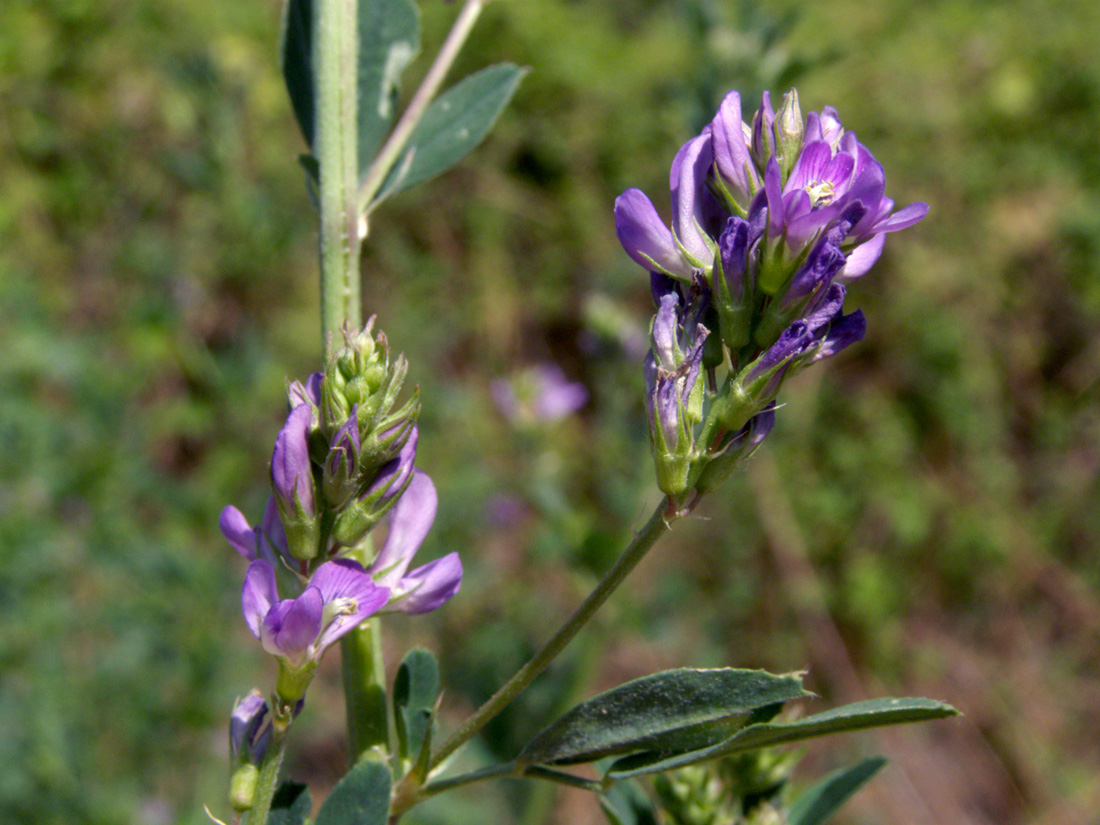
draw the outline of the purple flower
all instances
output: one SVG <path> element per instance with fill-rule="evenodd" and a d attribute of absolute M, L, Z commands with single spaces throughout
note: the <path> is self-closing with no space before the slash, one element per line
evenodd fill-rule
<path fill-rule="evenodd" d="M 270 497 L 266 506 L 261 523 L 258 527 L 252 528 L 242 513 L 234 506 L 230 505 L 224 508 L 219 519 L 219 526 L 230 545 L 247 560 L 252 561 L 260 557 L 275 567 L 278 557 L 287 555 L 286 537 L 274 497 Z"/>
<path fill-rule="evenodd" d="M 282 512 L 311 516 L 315 514 L 314 483 L 308 443 L 312 416 L 311 406 L 301 405 L 292 410 L 276 439 L 271 464 L 271 477 L 277 502 Z"/>
<path fill-rule="evenodd" d="M 504 379 L 493 381 L 490 390 L 497 407 L 505 417 L 516 423 L 553 422 L 565 417 L 580 409 L 587 402 L 588 393 L 583 384 L 568 381 L 559 366 L 552 364 L 542 364 L 524 371 L 510 380 Z"/>
<path fill-rule="evenodd" d="M 282 659 L 292 669 L 301 669 L 319 660 L 327 647 L 380 609 L 390 597 L 388 588 L 377 585 L 361 565 L 348 559 L 325 562 L 314 572 L 302 594 L 294 599 L 278 600 L 274 568 L 266 561 L 258 558 L 249 565 L 242 593 L 242 611 L 249 628 L 269 653 Z"/>
<path fill-rule="evenodd" d="M 407 573 L 408 567 L 431 527 L 437 511 L 437 495 L 433 484 L 426 474 L 418 470 L 414 474 L 403 495 L 388 515 L 388 532 L 378 555 L 369 570 L 375 581 L 389 589 L 389 600 L 383 612 L 403 612 L 407 614 L 418 614 L 435 610 L 457 593 L 461 584 L 462 568 L 458 554 L 453 552 Z"/>
<path fill-rule="evenodd" d="M 230 721 L 230 762 L 235 765 L 239 760 L 258 765 L 262 760 L 270 735 L 270 710 L 260 691 L 253 689 L 250 693 L 235 702 Z"/>
<path fill-rule="evenodd" d="M 398 455 L 384 465 L 364 492 L 347 502 L 338 514 L 332 530 L 332 536 L 340 544 L 354 547 L 399 499 L 413 475 L 418 437 L 418 428 L 412 424 L 409 434 Z"/>

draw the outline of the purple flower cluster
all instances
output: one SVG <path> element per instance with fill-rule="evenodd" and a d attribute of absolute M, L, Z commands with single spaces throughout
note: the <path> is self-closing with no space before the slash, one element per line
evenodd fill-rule
<path fill-rule="evenodd" d="M 289 387 L 290 412 L 275 441 L 270 470 L 272 493 L 259 526 L 252 527 L 239 509 L 228 505 L 221 514 L 220 526 L 230 545 L 249 561 L 242 594 L 242 610 L 249 629 L 280 663 L 279 695 L 285 700 L 299 701 L 325 649 L 369 617 L 382 612 L 424 613 L 440 607 L 458 591 L 463 573 L 457 552 L 409 571 L 411 562 L 436 517 L 437 495 L 429 477 L 414 467 L 418 437 L 415 398 L 399 408 L 394 404 L 404 375 L 403 358 L 390 365 L 383 335 L 372 337 L 370 323 L 362 332 L 346 334 L 346 347 L 328 358 L 325 371 Z M 375 553 L 369 532 L 385 519 L 386 539 Z M 279 598 L 280 580 L 297 594 L 290 598 Z"/>
<path fill-rule="evenodd" d="M 772 404 L 783 380 L 807 365 L 836 353 L 865 334 L 863 313 L 843 314 L 846 284 L 867 272 L 882 253 L 886 234 L 916 224 L 929 207 L 919 202 L 898 210 L 885 194 L 885 171 L 853 132 L 846 131 L 832 106 L 802 118 L 796 92 L 791 91 L 776 113 L 766 92 L 750 123 L 742 122 L 740 94 L 730 91 L 703 132 L 683 145 L 674 158 L 670 174 L 672 224 L 665 225 L 650 199 L 638 189 L 627 190 L 615 202 L 616 232 L 627 254 L 651 273 L 658 310 L 651 331 L 652 349 L 644 367 L 659 485 L 671 497 L 680 497 L 694 486 L 709 463 L 762 439 L 767 430 L 752 420 Z M 731 374 L 719 390 L 715 369 L 725 363 Z M 709 402 L 704 413 L 693 399 L 703 394 Z"/>

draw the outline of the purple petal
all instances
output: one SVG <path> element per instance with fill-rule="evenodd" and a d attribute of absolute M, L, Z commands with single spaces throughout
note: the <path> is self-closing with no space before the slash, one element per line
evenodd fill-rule
<path fill-rule="evenodd" d="M 230 760 L 235 763 L 242 748 L 248 747 L 253 762 L 260 761 L 271 728 L 266 729 L 261 736 L 256 737 L 270 711 L 259 690 L 254 689 L 243 698 L 238 700 L 233 709 L 230 722 Z"/>
<path fill-rule="evenodd" d="M 892 232 L 907 228 L 917 223 L 924 218 L 929 209 L 928 204 L 921 202 L 916 202 L 894 213 L 888 218 L 875 224 L 874 232 Z"/>
<path fill-rule="evenodd" d="M 709 129 L 703 134 L 689 141 L 681 148 L 673 162 L 673 172 L 670 183 L 674 234 L 693 264 L 699 267 L 709 267 L 713 260 L 713 252 L 705 231 L 716 210 L 713 199 L 706 185 L 706 179 L 714 160 Z"/>
<path fill-rule="evenodd" d="M 832 324 L 820 345 L 808 361 L 812 363 L 834 355 L 853 343 L 862 339 L 866 331 L 866 323 L 865 318 L 861 310 L 857 311 L 841 318 Z"/>
<path fill-rule="evenodd" d="M 686 262 L 675 241 L 671 230 L 661 219 L 649 198 L 640 189 L 628 189 L 615 200 L 616 231 L 623 248 L 634 261 L 648 270 L 657 269 L 682 278 L 689 278 L 694 268 Z"/>
<path fill-rule="evenodd" d="M 311 579 L 311 585 L 323 593 L 325 605 L 330 605 L 341 600 L 350 600 L 354 602 L 354 610 L 344 613 L 338 613 L 322 631 L 317 641 L 316 657 L 331 643 L 352 630 L 363 620 L 376 612 L 389 600 L 390 588 L 378 586 L 367 571 L 354 561 L 343 559 L 325 563 L 318 568 Z"/>
<path fill-rule="evenodd" d="M 268 500 L 260 526 L 260 557 L 267 559 L 274 567 L 277 561 L 277 555 L 287 556 L 287 541 L 285 532 L 275 499 L 272 495 Z"/>
<path fill-rule="evenodd" d="M 290 413 L 283 428 L 277 436 L 271 464 L 271 475 L 275 492 L 282 500 L 285 508 L 293 508 L 295 499 L 308 515 L 314 514 L 313 481 L 308 442 L 313 412 L 309 405 L 299 405 Z"/>
<path fill-rule="evenodd" d="M 545 364 L 538 367 L 536 375 L 539 387 L 535 402 L 535 414 L 542 421 L 554 421 L 573 413 L 585 404 L 589 395 L 583 384 L 567 381 L 563 372 L 557 365 Z"/>
<path fill-rule="evenodd" d="M 725 96 L 711 125 L 714 155 L 719 174 L 726 182 L 732 196 L 743 206 L 747 206 L 754 190 L 759 185 L 752 165 L 742 116 L 739 92 L 732 91 Z"/>
<path fill-rule="evenodd" d="M 382 547 L 370 569 L 380 584 L 391 586 L 401 579 L 409 565 L 413 556 L 423 542 L 436 517 L 438 498 L 434 485 L 428 475 L 421 471 L 417 470 L 405 491 L 388 516 L 388 531 Z"/>
<path fill-rule="evenodd" d="M 380 504 L 386 502 L 402 492 L 408 478 L 413 471 L 418 440 L 418 427 L 414 424 L 409 435 L 397 456 L 382 467 L 374 480 L 363 494 L 362 498 L 366 498 L 376 493 L 380 490 L 384 490 L 379 500 Z"/>
<path fill-rule="evenodd" d="M 764 189 L 766 193 L 768 212 L 767 230 L 770 239 L 777 239 L 782 233 L 786 217 L 783 202 L 783 194 L 781 184 L 781 171 L 777 161 L 774 156 L 769 159 L 765 172 Z"/>
<path fill-rule="evenodd" d="M 453 552 L 414 570 L 402 579 L 396 589 L 401 595 L 391 603 L 393 610 L 411 615 L 421 614 L 437 609 L 455 595 L 460 589 L 462 574 L 462 566 L 458 553 Z"/>
<path fill-rule="evenodd" d="M 242 513 L 235 506 L 229 505 L 222 510 L 219 519 L 219 526 L 225 537 L 232 547 L 245 558 L 251 561 L 257 559 L 257 536 Z"/>
<path fill-rule="evenodd" d="M 250 563 L 246 572 L 242 595 L 242 612 L 246 622 L 255 637 L 260 638 L 263 620 L 277 601 L 277 594 L 274 568 L 266 561 L 258 559 Z"/>
<path fill-rule="evenodd" d="M 653 349 L 656 360 L 662 368 L 670 371 L 675 370 L 678 365 L 678 349 L 677 344 L 679 313 L 679 296 L 674 293 L 668 293 L 662 298 L 660 307 L 654 318 L 652 331 Z"/>
<path fill-rule="evenodd" d="M 322 629 L 322 619 L 324 607 L 324 600 L 319 589 L 311 584 L 303 593 L 291 602 L 288 609 L 271 612 L 265 620 L 265 630 L 272 631 L 274 644 L 279 653 L 294 662 L 299 662 L 310 653 L 310 648 L 317 639 Z"/>
<path fill-rule="evenodd" d="M 828 144 L 822 141 L 815 141 L 805 145 L 790 174 L 784 189 L 787 192 L 804 189 L 808 186 L 823 180 L 833 156 L 832 150 Z"/>
<path fill-rule="evenodd" d="M 846 264 L 837 277 L 844 280 L 851 280 L 866 273 L 878 259 L 882 253 L 885 241 L 885 234 L 879 234 L 856 247 L 848 254 Z"/>

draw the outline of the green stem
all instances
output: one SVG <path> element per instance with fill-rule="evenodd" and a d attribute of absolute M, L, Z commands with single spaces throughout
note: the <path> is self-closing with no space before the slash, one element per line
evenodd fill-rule
<path fill-rule="evenodd" d="M 422 788 L 418 795 L 418 801 L 458 787 L 493 778 L 515 778 L 524 777 L 538 779 L 597 792 L 603 788 L 599 781 L 577 776 L 563 771 L 559 771 L 539 766 L 529 766 L 517 775 L 514 761 L 483 768 L 453 777 L 429 783 Z"/>
<path fill-rule="evenodd" d="M 265 825 L 270 811 L 272 800 L 278 784 L 279 771 L 286 751 L 286 726 L 278 723 L 272 725 L 271 733 L 263 759 L 260 764 L 252 807 L 247 813 L 246 825 Z"/>
<path fill-rule="evenodd" d="M 358 0 L 318 0 L 314 5 L 314 45 L 313 50 L 316 108 L 314 148 L 319 166 L 320 249 L 322 342 L 346 321 L 353 329 L 361 325 L 359 260 L 361 247 L 357 193 L 358 186 L 357 105 Z"/>
<path fill-rule="evenodd" d="M 350 761 L 353 765 L 365 756 L 385 760 L 391 752 L 390 724 L 385 686 L 385 672 L 380 623 L 376 618 L 368 620 L 341 640 L 343 678 L 346 706 Z"/>
<path fill-rule="evenodd" d="M 482 9 L 489 0 L 466 0 L 439 52 L 409 104 L 373 162 L 359 189 L 358 200 L 360 212 L 364 217 L 371 211 L 371 202 L 382 186 L 390 170 L 403 152 L 412 133 L 440 88 L 454 61 L 469 35 Z"/>
<path fill-rule="evenodd" d="M 430 769 L 436 767 L 478 732 L 536 678 L 574 637 L 662 535 L 670 529 L 671 521 L 678 517 L 677 512 L 670 513 L 663 501 L 639 533 L 580 607 L 535 656 L 455 731 L 433 756 L 430 763 Z"/>

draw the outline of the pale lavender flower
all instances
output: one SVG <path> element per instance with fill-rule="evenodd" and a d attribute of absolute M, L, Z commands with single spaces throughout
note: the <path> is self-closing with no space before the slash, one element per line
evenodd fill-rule
<path fill-rule="evenodd" d="M 224 508 L 219 519 L 219 526 L 230 545 L 247 560 L 252 561 L 258 558 L 266 560 L 271 565 L 276 566 L 278 557 L 287 555 L 286 536 L 274 497 L 269 497 L 260 525 L 253 529 L 239 509 L 231 505 Z"/>
<path fill-rule="evenodd" d="M 407 614 L 421 614 L 437 609 L 457 593 L 461 585 L 462 568 L 458 553 L 453 552 L 407 573 L 408 567 L 427 534 L 436 516 L 438 499 L 434 485 L 426 474 L 417 469 L 400 499 L 388 515 L 388 529 L 384 543 L 368 571 L 378 583 L 389 589 L 389 600 L 382 612 L 403 612 Z"/>
<path fill-rule="evenodd" d="M 497 407 L 505 417 L 516 423 L 555 422 L 579 410 L 588 401 L 588 392 L 582 383 L 568 381 L 563 371 L 556 364 L 539 364 L 508 379 L 494 380 L 490 386 L 490 392 Z"/>
<path fill-rule="evenodd" d="M 389 598 L 389 588 L 377 585 L 359 563 L 344 559 L 323 563 L 312 575 L 303 593 L 294 599 L 279 600 L 276 587 L 275 571 L 268 562 L 258 558 L 249 565 L 242 593 L 242 611 L 248 627 L 269 653 L 282 659 L 292 670 L 300 670 L 312 662 L 319 661 L 326 648 L 381 608 Z"/>

